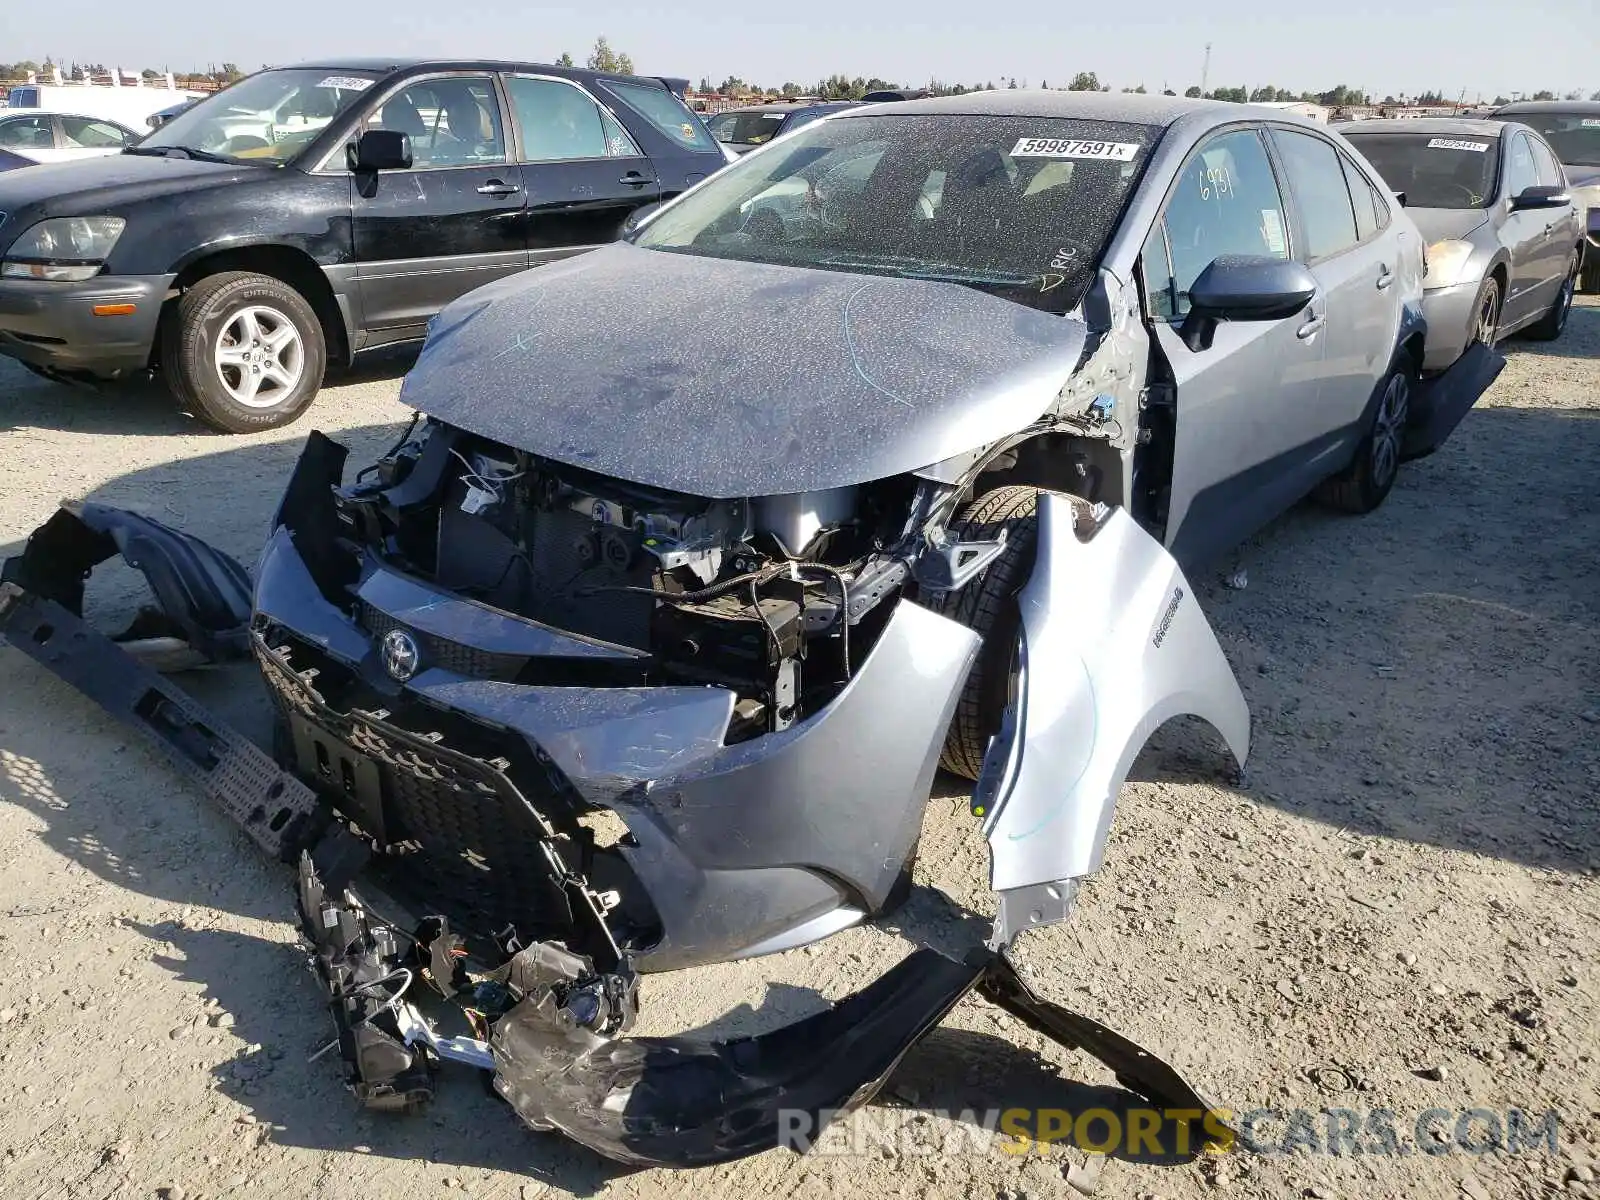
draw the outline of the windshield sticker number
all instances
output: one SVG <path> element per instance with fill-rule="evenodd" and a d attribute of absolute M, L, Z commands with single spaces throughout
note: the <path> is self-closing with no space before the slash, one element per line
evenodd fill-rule
<path fill-rule="evenodd" d="M 358 77 L 344 76 L 330 76 L 321 80 L 317 86 L 321 88 L 330 88 L 360 92 L 372 86 L 373 80 Z"/>
<path fill-rule="evenodd" d="M 1088 140 L 1037 138 L 1024 137 L 1018 140 L 1010 154 L 1011 158 L 1026 158 L 1030 157 L 1116 161 L 1127 162 L 1134 160 L 1139 148 L 1138 144 Z"/>
<path fill-rule="evenodd" d="M 1428 148 L 1446 149 L 1481 153 L 1489 151 L 1489 143 L 1476 141 L 1446 138 L 1431 138 L 1427 144 Z"/>
<path fill-rule="evenodd" d="M 1585 118 L 1580 120 L 1580 127 L 1585 128 L 1600 128 L 1600 119 L 1594 118 Z"/>
<path fill-rule="evenodd" d="M 1205 168 L 1200 175 L 1200 198 L 1207 200 L 1215 198 L 1232 197 L 1234 193 L 1228 168 L 1223 166 Z"/>
<path fill-rule="evenodd" d="M 1269 253 L 1282 256 L 1287 256 L 1287 243 L 1281 214 L 1275 209 L 1263 209 L 1261 213 L 1261 231 L 1264 243 Z"/>

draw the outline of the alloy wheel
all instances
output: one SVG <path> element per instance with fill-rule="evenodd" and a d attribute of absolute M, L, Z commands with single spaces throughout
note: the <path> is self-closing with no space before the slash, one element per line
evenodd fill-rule
<path fill-rule="evenodd" d="M 1390 378 L 1379 403 L 1372 435 L 1372 481 L 1378 488 L 1387 487 L 1397 473 L 1409 404 L 1409 379 L 1403 372 L 1396 372 Z"/>
<path fill-rule="evenodd" d="M 215 342 L 213 359 L 221 384 L 235 402 L 250 408 L 271 408 L 283 403 L 298 386 L 305 370 L 305 348 L 298 329 L 288 316 L 273 307 L 256 305 L 237 310 L 223 323 Z"/>

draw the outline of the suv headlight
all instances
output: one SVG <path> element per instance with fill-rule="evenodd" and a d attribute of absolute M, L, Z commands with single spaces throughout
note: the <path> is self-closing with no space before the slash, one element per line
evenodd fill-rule
<path fill-rule="evenodd" d="M 0 262 L 0 277 L 61 281 L 83 281 L 98 274 L 125 227 L 125 220 L 119 217 L 92 216 L 49 219 L 34 225 L 18 237 Z"/>
<path fill-rule="evenodd" d="M 1458 283 L 1463 272 L 1474 251 L 1473 243 L 1461 240 L 1444 240 L 1428 245 L 1425 254 L 1427 269 L 1423 284 L 1425 291 L 1452 286 Z"/>

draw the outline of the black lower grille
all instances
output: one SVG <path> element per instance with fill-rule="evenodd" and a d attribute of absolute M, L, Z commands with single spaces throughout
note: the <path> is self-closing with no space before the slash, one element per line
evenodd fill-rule
<path fill-rule="evenodd" d="M 572 915 L 565 893 L 552 877 L 541 842 L 550 836 L 549 826 L 497 764 L 460 753 L 357 709 L 343 714 L 329 707 L 276 653 L 257 644 L 257 655 L 275 705 L 294 733 L 299 770 L 382 847 L 374 867 L 381 885 L 418 913 L 447 915 L 458 930 L 484 938 L 511 925 L 525 938 L 560 937 L 571 929 Z"/>

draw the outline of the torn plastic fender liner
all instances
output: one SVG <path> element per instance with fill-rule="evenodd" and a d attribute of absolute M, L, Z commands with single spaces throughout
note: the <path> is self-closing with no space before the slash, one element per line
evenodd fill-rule
<path fill-rule="evenodd" d="M 200 540 L 140 514 L 96 504 L 67 502 L 30 536 L 21 555 L 6 560 L 0 578 L 55 603 L 77 617 L 83 616 L 84 584 L 94 568 L 120 551 L 125 560 L 145 576 L 159 605 L 159 613 L 145 609 L 129 630 L 112 640 L 123 642 L 160 636 L 180 639 L 207 661 L 221 661 L 249 657 L 247 626 L 252 610 L 250 578 L 240 563 Z"/>
<path fill-rule="evenodd" d="M 1064 916 L 1071 881 L 1096 871 L 1102 859 L 1119 788 L 1148 736 L 1169 718 L 1189 713 L 1205 719 L 1220 732 L 1241 768 L 1249 751 L 1249 712 L 1236 679 L 1175 560 L 1120 508 L 1101 519 L 1087 501 L 1057 493 L 1042 493 L 1040 504 L 1037 560 L 1031 577 L 1019 595 L 1022 623 L 1018 699 L 988 751 L 972 803 L 991 846 L 993 888 L 1001 894 L 1003 923 L 1008 893 L 1028 898 L 1026 922 L 1043 925 L 1052 899 L 1062 901 L 1056 920 Z M 1024 890 L 1053 887 L 1063 894 L 1046 896 L 1041 909 Z"/>

